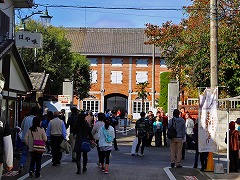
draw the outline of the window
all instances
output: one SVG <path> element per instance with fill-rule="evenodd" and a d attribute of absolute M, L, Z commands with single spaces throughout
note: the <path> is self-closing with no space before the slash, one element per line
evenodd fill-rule
<path fill-rule="evenodd" d="M 133 113 L 138 113 L 142 112 L 142 102 L 140 101 L 133 101 Z M 148 112 L 150 109 L 149 110 L 150 104 L 150 102 L 144 102 L 145 106 L 144 107 L 144 112 Z"/>
<path fill-rule="evenodd" d="M 113 58 L 115 59 L 111 59 L 111 65 L 113 66 L 117 66 L 120 67 L 118 66 L 122 67 L 123 65 L 123 59 L 121 58 Z"/>
<path fill-rule="evenodd" d="M 91 71 L 91 83 L 97 83 L 97 71 Z"/>
<path fill-rule="evenodd" d="M 136 62 L 136 67 L 148 67 L 148 60 L 146 59 L 137 59 Z"/>
<path fill-rule="evenodd" d="M 160 59 L 160 66 L 163 67 L 167 67 L 165 61 L 165 59 Z"/>
<path fill-rule="evenodd" d="M 88 58 L 89 62 L 90 60 L 90 65 L 93 66 L 97 66 L 98 62 L 97 58 Z"/>
<path fill-rule="evenodd" d="M 144 82 L 148 81 L 148 72 L 146 71 L 137 71 L 136 74 L 136 83 Z"/>
<path fill-rule="evenodd" d="M 90 110 L 95 113 L 99 112 L 99 105 L 100 101 L 98 100 L 83 100 L 83 104 L 82 108 L 85 110 Z"/>
<path fill-rule="evenodd" d="M 114 84 L 122 84 L 122 73 L 123 75 L 122 71 L 111 71 L 111 83 Z"/>

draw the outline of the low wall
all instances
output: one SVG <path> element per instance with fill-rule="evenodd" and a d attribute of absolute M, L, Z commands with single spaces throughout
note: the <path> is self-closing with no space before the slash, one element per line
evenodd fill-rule
<path fill-rule="evenodd" d="M 217 130 L 217 136 L 216 140 L 218 140 L 219 148 L 220 151 L 226 151 L 227 147 L 226 142 L 225 144 L 225 140 L 227 129 L 227 112 L 226 110 L 222 110 L 218 109 L 218 118 L 219 122 Z M 230 110 L 229 113 L 229 122 L 231 121 L 235 121 L 239 116 L 240 118 L 240 110 Z"/>

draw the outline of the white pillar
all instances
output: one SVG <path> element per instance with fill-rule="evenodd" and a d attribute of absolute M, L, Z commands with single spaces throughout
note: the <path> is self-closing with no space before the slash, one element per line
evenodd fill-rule
<path fill-rule="evenodd" d="M 101 110 L 99 111 L 104 112 L 104 90 L 105 92 L 104 87 L 104 81 L 105 73 L 104 75 L 105 66 L 104 68 L 105 61 L 105 57 L 102 57 L 102 71 L 101 76 L 102 74 L 101 83 L 101 91 L 100 89 L 101 93 Z"/>

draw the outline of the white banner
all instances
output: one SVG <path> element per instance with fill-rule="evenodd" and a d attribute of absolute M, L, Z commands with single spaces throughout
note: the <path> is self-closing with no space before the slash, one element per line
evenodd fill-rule
<path fill-rule="evenodd" d="M 199 152 L 216 152 L 217 150 L 216 132 L 217 128 L 218 121 L 217 114 L 217 88 L 213 89 L 205 89 L 204 94 L 200 96 L 199 107 L 200 115 L 198 125 L 198 134 Z"/>

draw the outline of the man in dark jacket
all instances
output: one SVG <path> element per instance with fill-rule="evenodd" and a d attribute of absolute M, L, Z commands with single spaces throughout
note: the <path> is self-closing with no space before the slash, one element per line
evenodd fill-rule
<path fill-rule="evenodd" d="M 67 123 L 66 128 L 69 128 L 70 125 L 70 133 L 69 138 L 72 149 L 72 162 L 75 162 L 76 160 L 76 152 L 75 154 L 74 149 L 76 138 L 76 131 L 75 133 L 76 129 L 75 126 L 78 119 L 78 111 L 76 107 L 72 107 L 71 110 L 71 115 L 68 119 Z"/>
<path fill-rule="evenodd" d="M 149 128 L 148 119 L 147 121 L 145 117 L 146 113 L 145 112 L 141 112 L 140 114 L 141 118 L 137 120 L 135 127 L 136 133 L 136 137 L 138 137 L 138 143 L 136 147 L 136 151 L 135 155 L 140 156 L 144 156 L 144 150 L 146 142 L 147 136 L 148 138 L 148 132 Z M 141 143 L 142 143 L 141 150 L 141 154 L 139 155 L 138 152 L 139 148 Z"/>

